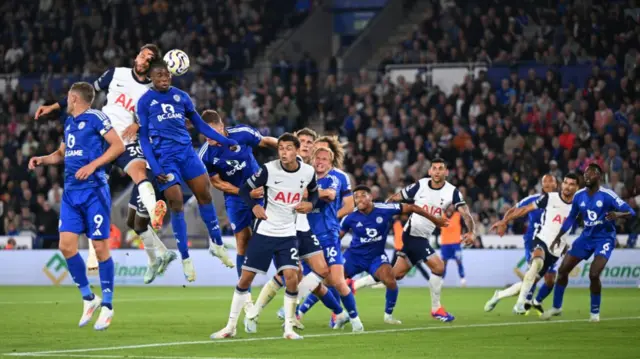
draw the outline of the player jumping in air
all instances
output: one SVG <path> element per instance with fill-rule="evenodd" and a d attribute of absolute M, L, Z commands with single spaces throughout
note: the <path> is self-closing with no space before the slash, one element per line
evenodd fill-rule
<path fill-rule="evenodd" d="M 318 201 L 318 191 L 315 174 L 312 167 L 298 161 L 296 157 L 300 142 L 293 134 L 285 133 L 278 140 L 278 151 L 279 159 L 267 163 L 240 188 L 240 195 L 251 208 L 256 218 L 253 235 L 249 242 L 242 273 L 233 296 L 229 318 L 226 327 L 211 335 L 212 340 L 235 337 L 238 318 L 249 296 L 248 289 L 257 273 L 266 273 L 273 258 L 278 274 L 284 276 L 286 288 L 284 299 L 285 317 L 283 338 L 288 339 L 303 339 L 293 329 L 294 324 L 298 284 L 298 272 L 299 261 L 295 221 L 296 213 L 309 213 Z M 251 191 L 260 187 L 265 187 L 266 200 L 264 206 L 251 197 Z M 303 201 L 305 188 L 308 192 L 308 201 Z"/>
<path fill-rule="evenodd" d="M 394 273 L 397 279 L 403 278 L 413 266 L 424 261 L 433 274 L 429 278 L 431 297 L 431 315 L 435 319 L 445 322 L 453 321 L 455 317 L 447 312 L 440 302 L 440 298 L 443 279 L 444 263 L 431 246 L 428 239 L 432 234 L 436 226 L 433 222 L 423 217 L 414 214 L 410 216 L 409 220 L 404 228 L 403 237 L 403 250 L 398 253 L 399 257 L 394 267 Z M 466 244 L 472 244 L 475 238 L 475 228 L 473 219 L 469 209 L 457 188 L 446 181 L 448 170 L 443 159 L 437 158 L 432 160 L 429 172 L 431 177 L 422 179 L 390 197 L 387 202 L 398 202 L 404 200 L 414 200 L 415 205 L 422 207 L 427 213 L 441 218 L 443 213 L 451 204 L 461 213 L 468 232 L 462 235 Z M 375 283 L 374 277 L 368 277 L 368 283 Z"/>
<path fill-rule="evenodd" d="M 153 86 L 138 101 L 137 113 L 140 123 L 140 144 L 153 174 L 159 183 L 159 190 L 163 192 L 171 211 L 171 222 L 183 264 L 183 269 L 186 279 L 190 282 L 195 281 L 195 270 L 191 259 L 189 258 L 186 223 L 183 210 L 183 197 L 181 185 L 184 181 L 193 192 L 198 202 L 200 213 L 213 243 L 211 252 L 221 260 L 227 267 L 233 267 L 222 242 L 220 229 L 211 194 L 211 185 L 204 165 L 193 148 L 190 134 L 185 124 L 188 118 L 195 128 L 207 137 L 229 147 L 237 146 L 237 142 L 221 135 L 206 124 L 195 110 L 192 100 L 185 92 L 171 86 L 171 76 L 164 61 L 160 59 L 156 59 L 150 63 L 149 73 Z"/>
<path fill-rule="evenodd" d="M 111 68 L 94 82 L 93 86 L 96 91 L 107 91 L 107 101 L 102 110 L 110 119 L 117 134 L 122 138 L 125 145 L 125 152 L 116 159 L 115 164 L 123 170 L 132 180 L 135 184 L 130 197 L 127 224 L 142 238 L 149 263 L 144 278 L 144 283 L 151 283 L 157 275 L 163 273 L 169 264 L 176 258 L 176 254 L 166 248 L 153 229 L 161 228 L 166 209 L 166 203 L 161 200 L 156 201 L 156 195 L 153 184 L 147 179 L 147 163 L 143 155 L 137 139 L 137 134 L 139 127 L 135 119 L 135 109 L 139 99 L 151 87 L 151 82 L 148 78 L 149 62 L 154 59 L 161 58 L 160 48 L 153 44 L 147 44 L 142 47 L 134 60 L 134 68 L 124 67 Z M 67 107 L 67 98 L 49 106 L 41 106 L 35 114 L 36 119 L 51 112 Z M 149 227 L 150 221 L 153 228 Z"/>
<path fill-rule="evenodd" d="M 531 290 L 527 294 L 525 306 L 528 311 L 533 302 L 535 310 L 541 315 L 544 311 L 541 304 L 546 297 L 550 294 L 553 289 L 556 273 L 555 265 L 552 265 L 544 276 L 544 280 L 539 289 L 535 300 L 531 302 L 535 286 L 531 287 Z M 523 237 L 525 253 L 525 259 L 527 263 L 531 263 L 532 255 L 534 247 L 533 242 L 534 235 L 542 225 L 541 220 L 543 209 L 538 208 L 528 212 L 528 222 L 527 229 Z M 545 194 L 555 192 L 557 188 L 557 182 L 554 176 L 547 174 L 541 178 L 542 189 L 542 193 L 529 196 L 521 200 L 515 207 L 511 208 L 505 213 L 504 218 L 511 216 L 514 211 L 525 208 L 533 203 Z M 514 296 L 520 293 L 523 281 L 520 281 L 502 290 L 496 290 L 493 296 L 485 305 L 484 310 L 488 312 L 493 310 L 500 300 L 505 298 Z M 507 223 L 503 220 L 495 223 L 490 229 L 490 231 L 495 230 L 501 237 L 506 233 Z"/>
<path fill-rule="evenodd" d="M 565 219 L 569 215 L 574 195 L 579 188 L 578 177 L 575 173 L 568 173 L 563 180 L 561 193 L 555 192 L 546 193 L 538 197 L 536 201 L 524 207 L 519 208 L 508 213 L 501 222 L 505 224 L 514 219 L 522 217 L 536 210 L 542 210 L 541 225 L 535 230 L 530 257 L 529 267 L 524 277 L 518 300 L 513 309 L 514 314 L 526 314 L 526 303 L 543 313 L 541 303 L 534 300 L 532 304 L 529 296 L 530 290 L 540 278 L 546 275 L 555 264 L 566 248 L 565 237 L 561 238 L 563 242 L 552 251 L 550 247 Z"/>
<path fill-rule="evenodd" d="M 399 320 L 393 318 L 392 314 L 396 303 L 399 291 L 392 267 L 385 252 L 386 239 L 395 215 L 404 214 L 415 214 L 425 217 L 437 226 L 442 227 L 448 224 L 448 220 L 430 214 L 420 207 L 413 204 L 393 204 L 373 203 L 370 188 L 363 186 L 357 186 L 354 190 L 354 197 L 357 206 L 357 210 L 348 215 L 342 220 L 340 230 L 340 239 L 351 230 L 352 236 L 351 244 L 344 254 L 345 264 L 344 268 L 346 277 L 352 277 L 362 272 L 367 272 L 386 285 L 386 298 L 384 322 L 390 324 L 402 324 Z"/>
<path fill-rule="evenodd" d="M 547 320 L 562 313 L 562 307 L 564 292 L 568 283 L 568 275 L 580 261 L 589 259 L 594 254 L 589 273 L 591 298 L 590 320 L 597 323 L 600 319 L 601 289 L 600 276 L 608 261 L 615 246 L 616 236 L 615 220 L 632 217 L 636 215 L 632 208 L 611 190 L 600 187 L 602 169 L 596 164 L 591 163 L 587 168 L 584 174 L 585 187 L 577 192 L 574 196 L 570 212 L 549 248 L 552 253 L 563 244 L 563 236 L 567 233 L 574 223 L 579 213 L 583 216 L 584 228 L 579 237 L 573 242 L 571 247 L 565 256 L 559 268 L 554 292 L 553 307 L 542 315 L 542 319 Z"/>
<path fill-rule="evenodd" d="M 212 110 L 207 110 L 202 113 L 202 119 L 221 135 L 233 139 L 239 143 L 238 147 L 234 150 L 221 146 L 214 140 L 210 140 L 202 146 L 199 152 L 199 156 L 206 166 L 213 186 L 224 193 L 225 206 L 236 240 L 237 255 L 236 260 L 236 267 L 239 277 L 241 274 L 247 245 L 252 233 L 251 229 L 254 219 L 251 209 L 239 196 L 239 188 L 260 168 L 253 154 L 253 148 L 260 146 L 277 149 L 277 139 L 273 137 L 264 137 L 255 129 L 246 125 L 241 125 L 225 128 L 223 121 L 217 112 Z M 251 192 L 251 196 L 262 204 L 263 188 L 257 188 Z"/>
<path fill-rule="evenodd" d="M 303 279 L 299 273 L 298 304 L 311 290 L 318 296 L 326 307 L 332 310 L 333 314 L 345 321 L 346 317 L 338 299 L 339 295 L 330 291 L 323 285 L 319 285 L 329 274 L 329 268 L 318 239 L 312 232 L 307 219 L 307 214 L 298 213 L 296 217 L 296 233 L 300 258 L 304 260 L 306 274 Z M 257 329 L 257 320 L 262 311 L 283 285 L 281 277 L 276 275 L 263 286 L 255 305 L 248 311 L 246 316 L 249 320 L 245 322 L 245 330 L 249 333 L 255 333 Z M 300 142 L 300 147 L 298 151 L 298 160 L 307 164 L 312 163 L 312 152 L 317 134 L 313 130 L 306 128 L 297 132 L 296 136 Z M 337 147 L 337 155 L 333 157 L 334 164 L 337 156 L 340 165 L 343 158 L 342 147 Z M 350 186 L 347 181 L 342 190 L 344 196 L 351 196 Z M 294 328 L 305 329 L 299 320 L 300 311 L 294 320 Z M 280 308 L 277 316 L 283 321 L 285 317 L 284 308 Z M 351 197 L 347 200 L 343 197 L 343 206 L 354 208 L 348 204 Z M 318 190 L 323 196 L 331 195 L 324 190 Z"/>
<path fill-rule="evenodd" d="M 114 313 L 112 301 L 113 297 L 115 272 L 114 263 L 110 255 L 108 243 L 110 232 L 111 199 L 107 175 L 104 166 L 115 160 L 125 149 L 123 142 L 113 128 L 109 119 L 104 113 L 90 108 L 95 96 L 94 86 L 85 82 L 79 82 L 72 85 L 67 97 L 67 111 L 69 115 L 64 124 L 64 139 L 58 150 L 47 156 L 30 158 L 29 169 L 42 165 L 55 165 L 64 161 L 64 191 L 61 204 L 59 228 L 60 236 L 60 250 L 66 259 L 68 269 L 74 282 L 80 290 L 84 302 L 82 316 L 79 323 L 79 327 L 86 326 L 98 308 L 102 307 L 99 317 L 94 327 L 97 331 L 109 328 Z M 87 278 L 85 263 L 78 251 L 78 239 L 80 234 L 86 234 L 93 243 L 99 263 L 99 275 L 102 288 L 103 299 L 93 294 Z"/>

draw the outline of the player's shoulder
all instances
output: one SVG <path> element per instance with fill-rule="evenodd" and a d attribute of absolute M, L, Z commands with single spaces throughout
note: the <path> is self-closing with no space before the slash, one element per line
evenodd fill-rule
<path fill-rule="evenodd" d="M 374 202 L 374 210 L 383 211 L 395 210 L 399 210 L 401 205 L 398 203 L 388 203 L 378 202 Z"/>
<path fill-rule="evenodd" d="M 174 86 L 170 86 L 170 91 L 173 95 L 177 95 L 182 99 L 190 98 L 190 97 L 187 92 L 186 92 L 179 88 Z M 178 101 L 177 98 L 176 101 Z"/>
<path fill-rule="evenodd" d="M 248 125 L 244 124 L 239 124 L 234 126 L 226 127 L 226 131 L 230 134 L 235 133 L 247 133 L 255 135 L 255 134 L 259 133 L 256 129 Z"/>
<path fill-rule="evenodd" d="M 107 115 L 101 111 L 99 110 L 93 109 L 89 109 L 83 113 L 83 118 L 89 121 L 93 121 L 102 122 L 106 120 L 108 121 L 109 119 Z"/>
<path fill-rule="evenodd" d="M 617 199 L 620 197 L 612 190 L 604 187 L 600 187 L 599 190 L 605 197 L 609 197 L 613 199 Z"/>
<path fill-rule="evenodd" d="M 201 159 L 204 160 L 208 157 L 211 152 L 217 148 L 213 146 L 210 146 L 208 142 L 205 142 L 200 148 L 198 151 L 198 154 Z"/>
<path fill-rule="evenodd" d="M 111 71 L 116 75 L 132 74 L 133 69 L 129 67 L 112 67 L 107 70 L 107 71 Z"/>
<path fill-rule="evenodd" d="M 586 191 L 586 186 L 585 188 L 579 189 L 574 195 L 574 199 L 580 197 L 584 196 L 587 192 Z"/>
<path fill-rule="evenodd" d="M 311 165 L 304 163 L 300 163 L 300 170 L 303 174 L 308 175 L 310 174 L 311 175 L 315 174 L 315 170 Z"/>

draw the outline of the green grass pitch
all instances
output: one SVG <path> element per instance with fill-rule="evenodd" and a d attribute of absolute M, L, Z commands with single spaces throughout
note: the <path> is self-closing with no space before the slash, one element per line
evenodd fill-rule
<path fill-rule="evenodd" d="M 404 323 L 398 326 L 383 324 L 384 289 L 363 289 L 356 294 L 358 308 L 366 330 L 363 334 L 352 335 L 348 324 L 343 332 L 328 329 L 328 311 L 319 303 L 304 319 L 306 329 L 300 333 L 306 336 L 303 341 L 286 341 L 282 338 L 281 323 L 274 314 L 283 302 L 281 294 L 265 310 L 260 319 L 259 334 L 248 335 L 239 324 L 237 339 L 211 342 L 209 335 L 225 326 L 233 288 L 164 287 L 116 287 L 114 303 L 115 315 L 111 326 L 106 332 L 95 332 L 91 326 L 77 328 L 81 307 L 78 291 L 72 287 L 0 287 L 0 357 L 78 358 L 139 358 L 143 359 L 200 358 L 436 358 L 640 358 L 640 289 L 603 289 L 601 323 L 589 323 L 589 295 L 587 289 L 569 289 L 566 294 L 563 316 L 542 323 L 536 315 L 516 316 L 511 313 L 515 298 L 504 299 L 491 314 L 483 311 L 484 302 L 494 293 L 491 289 L 471 289 L 443 288 L 442 303 L 457 317 L 453 323 L 440 323 L 430 317 L 429 293 L 427 288 L 401 288 L 399 300 L 394 315 Z"/>

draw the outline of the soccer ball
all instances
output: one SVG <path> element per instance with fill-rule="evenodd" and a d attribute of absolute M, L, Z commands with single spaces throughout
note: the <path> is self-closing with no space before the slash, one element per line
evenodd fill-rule
<path fill-rule="evenodd" d="M 180 76 L 185 74 L 188 70 L 190 65 L 190 61 L 188 55 L 184 51 L 177 49 L 173 49 L 168 52 L 164 55 L 163 59 L 167 64 L 168 69 L 171 74 L 175 76 Z"/>

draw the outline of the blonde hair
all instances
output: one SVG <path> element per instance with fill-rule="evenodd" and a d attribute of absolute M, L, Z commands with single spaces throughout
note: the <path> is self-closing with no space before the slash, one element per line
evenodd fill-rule
<path fill-rule="evenodd" d="M 323 151 L 328 153 L 330 157 L 330 161 L 333 162 L 335 157 L 333 151 L 328 147 L 318 147 L 314 149 L 312 156 L 313 159 L 315 159 L 318 153 Z"/>
<path fill-rule="evenodd" d="M 318 137 L 318 134 L 313 130 L 307 127 L 304 128 L 295 132 L 295 136 L 297 137 L 302 136 L 307 136 L 311 137 L 314 142 Z"/>
<path fill-rule="evenodd" d="M 326 142 L 329 148 L 333 154 L 333 158 L 332 160 L 334 168 L 343 169 L 344 158 L 345 156 L 343 144 L 339 140 L 337 136 L 323 136 L 318 138 L 315 142 L 316 144 L 320 142 Z"/>

